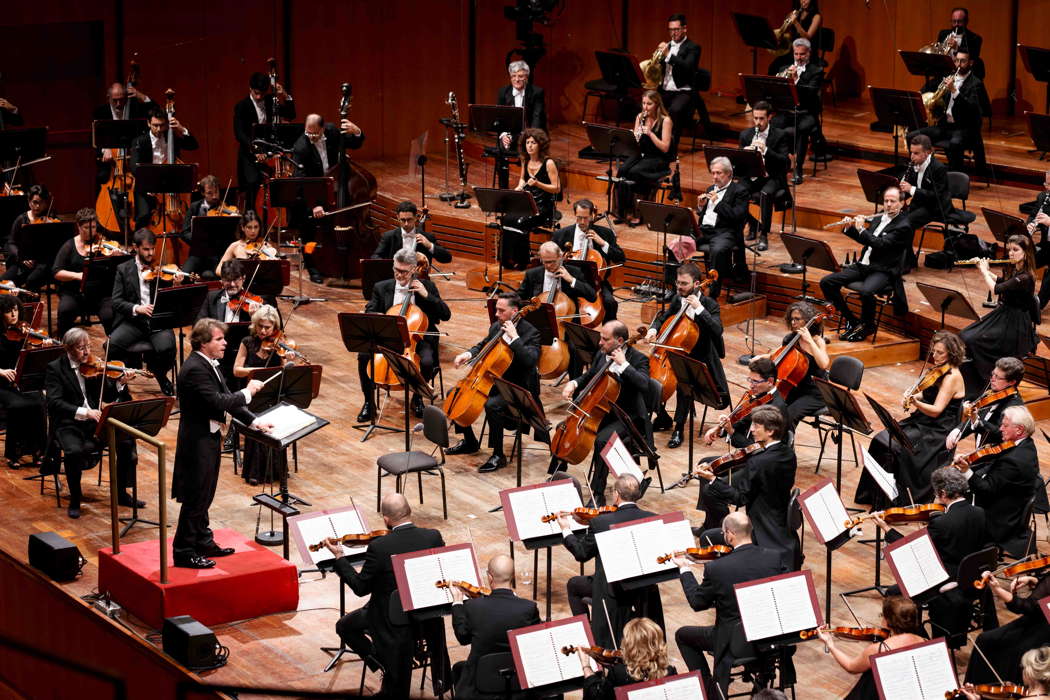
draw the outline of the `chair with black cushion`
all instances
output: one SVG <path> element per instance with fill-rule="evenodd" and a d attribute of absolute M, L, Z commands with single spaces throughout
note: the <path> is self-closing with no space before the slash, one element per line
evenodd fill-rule
<path fill-rule="evenodd" d="M 949 195 L 952 201 L 959 200 L 962 209 L 954 208 L 947 216 L 945 222 L 930 222 L 923 227 L 916 251 L 921 251 L 923 242 L 927 231 L 939 231 L 946 240 L 954 235 L 969 232 L 969 225 L 975 221 L 976 214 L 965 209 L 970 190 L 970 179 L 967 174 L 955 171 L 949 171 L 947 175 Z"/>
<path fill-rule="evenodd" d="M 479 692 L 489 695 L 504 697 L 512 697 L 518 685 L 513 655 L 509 652 L 498 652 L 484 655 L 478 659 L 476 670 L 476 684 Z"/>
<path fill-rule="evenodd" d="M 389 597 L 389 618 L 392 625 L 396 627 L 410 627 L 413 638 L 413 647 L 411 673 L 421 669 L 420 692 L 424 689 L 428 667 L 432 673 L 432 683 L 436 697 L 444 697 L 446 692 L 452 692 L 451 672 L 439 693 L 438 689 L 439 679 L 436 678 L 438 665 L 433 657 L 433 650 L 428 640 L 433 640 L 434 636 L 428 634 L 428 625 L 435 623 L 435 619 L 427 615 L 419 616 L 404 611 L 399 595 L 395 593 Z M 443 619 L 439 617 L 436 621 L 441 623 L 441 631 L 444 631 Z M 362 674 L 362 681 L 367 668 L 365 664 Z"/>
<path fill-rule="evenodd" d="M 955 581 L 941 587 L 942 594 L 954 589 L 963 595 L 968 600 L 972 601 L 966 630 L 947 635 L 947 643 L 952 652 L 967 645 L 969 633 L 986 628 L 985 621 L 989 619 L 989 629 L 995 621 L 995 602 L 990 587 L 979 590 L 973 584 L 981 579 L 983 572 L 995 570 L 998 560 L 998 548 L 994 545 L 965 556 L 960 563 Z M 933 629 L 931 637 L 943 636 L 944 631 Z"/>
<path fill-rule="evenodd" d="M 804 518 L 800 498 L 800 488 L 795 487 L 791 489 L 787 517 L 787 526 L 789 531 L 796 534 L 797 540 L 796 539 L 797 548 L 794 552 L 794 560 L 792 563 L 792 571 L 796 571 L 800 570 L 804 559 L 804 555 L 801 544 L 803 533 L 799 533 L 804 524 Z"/>
<path fill-rule="evenodd" d="M 763 644 L 749 646 L 751 650 L 749 656 L 736 656 L 733 661 L 733 669 L 730 674 L 730 685 L 735 680 L 751 685 L 747 691 L 726 694 L 725 698 L 750 697 L 760 689 L 775 687 L 784 692 L 789 688 L 793 700 L 795 696 L 794 686 L 795 682 L 794 664 L 791 658 L 794 649 L 788 646 Z M 743 636 L 742 625 L 739 634 Z"/>
<path fill-rule="evenodd" d="M 445 462 L 444 450 L 449 447 L 448 421 L 443 411 L 435 405 L 424 406 L 423 425 L 423 434 L 436 448 L 430 453 L 415 451 L 391 453 L 377 457 L 377 510 L 379 510 L 382 497 L 382 477 L 392 474 L 396 479 L 396 490 L 399 494 L 404 492 L 406 476 L 414 473 L 417 477 L 420 504 L 423 504 L 422 475 L 439 476 L 441 481 L 443 516 L 447 521 L 447 503 L 445 477 L 442 466 Z M 440 453 L 440 461 L 435 457 L 435 453 Z"/>
<path fill-rule="evenodd" d="M 691 151 L 696 152 L 696 141 L 700 131 L 710 142 L 714 133 L 714 127 L 710 117 L 708 109 L 702 96 L 703 92 L 710 91 L 712 84 L 712 73 L 704 68 L 697 68 L 692 85 L 695 99 L 695 109 L 696 119 L 688 128 L 692 129 Z"/>
<path fill-rule="evenodd" d="M 1023 510 L 1022 522 L 1026 523 L 1026 530 L 1025 534 L 1002 544 L 1002 558 L 1020 560 L 1037 551 L 1035 521 L 1036 501 L 1039 494 L 1037 493 L 1028 499 Z M 1041 488 L 1045 488 L 1041 478 L 1037 475 L 1036 479 L 1037 485 Z"/>
<path fill-rule="evenodd" d="M 859 389 L 863 378 L 864 370 L 864 363 L 855 357 L 843 355 L 835 358 L 829 368 L 828 377 L 829 381 L 854 391 Z M 817 430 L 820 437 L 820 450 L 814 473 L 819 473 L 820 467 L 825 451 L 827 439 L 834 434 L 837 428 L 837 423 L 832 420 L 826 407 L 822 407 L 816 414 L 803 418 L 800 422 L 811 426 Z M 856 454 L 855 438 L 852 431 L 848 431 L 853 449 L 851 454 Z"/>
<path fill-rule="evenodd" d="M 645 426 L 644 437 L 650 447 L 654 447 L 654 436 L 652 426 L 652 417 L 661 405 L 662 383 L 657 379 L 650 377 L 648 389 L 646 397 L 646 405 L 648 413 L 645 422 Z M 657 453 L 655 458 L 649 457 L 649 470 L 656 469 L 661 493 L 665 491 L 659 460 L 659 453 Z"/>

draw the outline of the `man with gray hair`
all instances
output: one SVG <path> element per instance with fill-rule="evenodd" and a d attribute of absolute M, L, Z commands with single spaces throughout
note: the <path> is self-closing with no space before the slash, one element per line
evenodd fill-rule
<path fill-rule="evenodd" d="M 697 215 L 700 220 L 701 235 L 697 240 L 697 245 L 709 244 L 708 265 L 718 271 L 719 277 L 711 286 L 709 296 L 717 301 L 723 282 L 733 275 L 734 267 L 743 267 L 746 273 L 746 265 L 741 254 L 738 259 L 733 252 L 743 250 L 743 229 L 748 214 L 749 192 L 747 187 L 733 180 L 733 167 L 728 158 L 720 156 L 712 159 L 709 168 L 714 183 L 697 198 Z"/>
<path fill-rule="evenodd" d="M 787 77 L 795 84 L 799 102 L 799 110 L 797 118 L 794 113 L 786 111 L 779 113 L 774 117 L 773 126 L 782 129 L 791 129 L 794 136 L 795 147 L 794 184 L 801 184 L 803 180 L 803 168 L 809 142 L 819 129 L 819 116 L 822 110 L 821 95 L 824 73 L 822 65 L 811 61 L 811 42 L 805 38 L 797 38 L 792 44 L 793 62 L 786 70 Z"/>
<path fill-rule="evenodd" d="M 530 67 L 524 60 L 512 61 L 507 67 L 511 83 L 500 88 L 496 100 L 497 105 L 520 107 L 524 109 L 524 120 L 522 128 L 537 128 L 546 131 L 547 123 L 544 90 L 530 82 Z M 499 189 L 509 189 L 509 163 L 506 157 L 515 151 L 515 143 L 520 132 L 502 132 L 499 137 L 497 160 L 496 165 Z"/>

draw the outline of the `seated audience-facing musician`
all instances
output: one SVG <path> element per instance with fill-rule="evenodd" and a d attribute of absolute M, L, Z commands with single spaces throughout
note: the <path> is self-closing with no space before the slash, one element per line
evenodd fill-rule
<path fill-rule="evenodd" d="M 420 223 L 418 209 L 414 203 L 406 200 L 399 203 L 395 210 L 395 217 L 400 227 L 384 232 L 371 258 L 376 259 L 392 259 L 398 250 L 403 249 L 423 253 L 429 262 L 448 263 L 452 261 L 452 254 L 438 242 L 434 234 L 423 230 Z"/>
<path fill-rule="evenodd" d="M 530 128 L 523 131 L 519 138 L 519 152 L 521 164 L 521 171 L 516 190 L 529 192 L 535 201 L 538 213 L 531 215 L 505 217 L 501 228 L 500 255 L 504 269 L 526 269 L 530 258 L 529 243 L 531 233 L 538 228 L 553 225 L 556 199 L 561 190 L 561 183 L 556 163 L 549 155 L 550 139 L 544 130 Z"/>

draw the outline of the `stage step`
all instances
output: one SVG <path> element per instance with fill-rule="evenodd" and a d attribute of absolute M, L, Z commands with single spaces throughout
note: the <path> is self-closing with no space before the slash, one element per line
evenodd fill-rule
<path fill-rule="evenodd" d="M 724 301 L 721 305 L 721 320 L 723 328 L 733 325 L 744 323 L 751 319 L 763 319 L 766 315 L 766 299 L 764 295 L 757 295 L 752 299 L 734 304 L 730 304 Z M 647 301 L 642 304 L 641 313 L 641 319 L 644 324 L 651 324 L 659 311 L 660 305 L 658 301 Z"/>
<path fill-rule="evenodd" d="M 920 359 L 920 345 L 918 340 L 896 334 L 884 328 L 880 328 L 874 345 L 870 339 L 862 342 L 854 343 L 839 341 L 831 329 L 827 329 L 826 336 L 829 340 L 828 352 L 831 359 L 841 355 L 851 356 L 861 360 L 866 368 L 878 367 L 914 361 Z"/>

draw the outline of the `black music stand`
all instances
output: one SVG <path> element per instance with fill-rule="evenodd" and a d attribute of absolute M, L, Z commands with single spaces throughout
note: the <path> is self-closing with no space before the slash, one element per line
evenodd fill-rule
<path fill-rule="evenodd" d="M 956 290 L 950 289 L 921 282 L 917 282 L 917 287 L 932 307 L 940 312 L 940 329 L 944 329 L 946 313 L 968 320 L 976 320 L 980 318 L 964 294 Z"/>
<path fill-rule="evenodd" d="M 701 431 L 705 425 L 707 409 L 712 408 L 717 410 L 723 408 L 722 398 L 706 364 L 683 353 L 668 350 L 666 355 L 677 382 L 677 387 L 681 396 L 688 402 L 689 437 L 688 444 L 688 474 L 692 473 L 694 464 L 695 404 L 699 400 L 705 407 L 701 422 Z"/>
<path fill-rule="evenodd" d="M 189 247 L 189 255 L 208 260 L 218 260 L 222 257 L 229 245 L 237 239 L 241 218 L 236 216 L 193 216 L 191 220 Z"/>
<path fill-rule="evenodd" d="M 569 322 L 563 322 L 561 326 L 565 334 L 565 340 L 574 350 L 583 366 L 592 365 L 594 357 L 599 351 L 600 332 L 577 323 Z"/>
<path fill-rule="evenodd" d="M 677 263 L 671 264 L 668 260 L 668 253 L 667 238 L 669 234 L 679 235 L 693 235 L 695 228 L 693 211 L 687 207 L 663 204 L 643 200 L 638 202 L 638 212 L 642 221 L 650 231 L 662 233 L 660 267 L 662 272 L 661 278 L 666 285 L 669 271 L 673 267 L 677 267 Z M 660 304 L 661 313 L 666 309 L 667 296 L 662 294 Z"/>
<path fill-rule="evenodd" d="M 499 222 L 499 242 L 496 247 L 496 253 L 498 264 L 498 276 L 493 288 L 508 286 L 503 281 L 503 257 L 500 251 L 505 233 L 504 218 L 508 216 L 533 216 L 539 213 L 534 197 L 530 192 L 507 189 L 480 188 L 474 187 L 474 192 L 478 200 L 479 208 L 487 215 L 497 215 Z M 487 277 L 487 261 L 485 271 L 485 282 L 489 281 Z M 529 232 L 525 231 L 519 235 L 529 236 Z"/>
<path fill-rule="evenodd" d="M 360 261 L 362 269 L 362 294 L 366 301 L 371 299 L 373 288 L 378 282 L 393 278 L 393 260 L 389 258 L 377 259 L 367 258 Z"/>
<path fill-rule="evenodd" d="M 1050 49 L 1036 47 L 1019 44 L 1017 46 L 1025 68 L 1033 77 L 1037 81 L 1050 83 Z M 1050 85 L 1048 85 L 1044 112 L 1050 113 Z"/>
<path fill-rule="evenodd" d="M 528 312 L 522 315 L 522 318 L 530 323 L 536 328 L 540 335 L 540 345 L 551 345 L 556 337 L 559 326 L 559 322 L 557 318 L 555 309 L 552 304 L 542 303 L 539 307 Z"/>
<path fill-rule="evenodd" d="M 1011 235 L 1021 235 L 1028 236 L 1027 228 L 1025 219 L 985 207 L 981 207 L 981 212 L 996 241 L 1005 248 L 1006 242 Z"/>
<path fill-rule="evenodd" d="M 19 257 L 23 260 L 33 260 L 36 266 L 45 265 L 47 269 L 51 269 L 58 252 L 63 244 L 76 235 L 76 224 L 72 222 L 35 223 L 31 231 L 33 236 L 26 236 L 20 243 Z M 52 330 L 52 294 L 46 294 L 49 334 Z M 47 283 L 47 287 L 53 287 L 55 283 L 52 277 Z M 8 197 L 3 199 L 13 199 Z"/>
<path fill-rule="evenodd" d="M 12 178 L 9 184 L 17 184 L 13 181 L 17 176 L 16 170 L 20 170 L 24 167 L 29 167 L 36 162 L 48 159 L 47 153 L 47 143 L 48 131 L 47 127 L 35 127 L 31 128 L 20 128 L 0 130 L 0 166 L 10 162 L 11 166 L 2 168 L 3 172 L 13 172 Z"/>
<path fill-rule="evenodd" d="M 1050 152 L 1050 115 L 1027 111 L 1025 115 L 1028 127 L 1029 135 L 1033 143 L 1034 148 L 1027 151 L 1029 154 L 1036 153 L 1040 153 L 1039 160 L 1044 160 L 1048 152 Z M 1050 99 L 1050 89 L 1048 89 L 1048 99 Z"/>
<path fill-rule="evenodd" d="M 665 490 L 662 475 L 659 465 L 660 455 L 638 429 L 634 422 L 618 404 L 614 403 L 610 405 L 612 413 L 616 415 L 621 424 L 625 429 L 624 434 L 618 435 L 633 455 L 646 458 L 648 466 L 647 471 L 656 469 L 662 494 Z M 640 485 L 640 498 L 644 495 L 651 481 L 651 477 L 646 477 Z"/>
<path fill-rule="evenodd" d="M 842 453 L 845 430 L 869 436 L 872 430 L 855 396 L 848 388 L 815 376 L 815 381 L 827 408 L 829 414 L 836 424 L 835 430 L 837 434 L 836 477 L 836 491 L 841 492 Z"/>
<path fill-rule="evenodd" d="M 137 192 L 146 192 L 154 194 L 181 194 L 193 192 L 197 187 L 197 164 L 151 164 L 140 164 L 134 172 L 135 178 L 135 187 Z M 177 236 L 181 232 L 173 232 L 168 230 L 167 210 L 161 202 L 156 205 L 162 210 L 162 228 L 164 236 L 172 237 Z"/>
<path fill-rule="evenodd" d="M 889 187 L 899 187 L 900 179 L 882 171 L 874 171 L 858 168 L 856 173 L 866 200 L 874 205 L 874 211 L 878 212 L 879 206 L 883 205 L 883 198 L 885 190 Z"/>
<path fill-rule="evenodd" d="M 266 297 L 278 297 L 290 280 L 288 261 L 283 259 L 275 260 L 244 259 L 239 261 L 243 270 L 251 292 Z"/>
<path fill-rule="evenodd" d="M 492 383 L 506 403 L 503 410 L 515 424 L 515 440 L 512 448 L 516 453 L 516 486 L 520 487 L 522 483 L 522 460 L 524 448 L 522 436 L 525 428 L 532 427 L 536 432 L 549 434 L 550 426 L 546 418 L 542 405 L 537 401 L 537 396 L 524 388 L 495 376 Z"/>
<path fill-rule="evenodd" d="M 605 175 L 597 178 L 606 182 L 607 207 L 604 215 L 611 215 L 611 196 L 614 183 L 626 181 L 613 174 L 613 160 L 626 160 L 640 154 L 638 147 L 638 142 L 632 130 L 600 124 L 584 122 L 593 155 L 607 161 Z"/>
<path fill-rule="evenodd" d="M 18 357 L 15 368 L 15 377 L 13 384 L 22 392 L 43 390 L 47 364 L 62 356 L 66 352 L 60 344 L 54 346 L 21 350 Z"/>
<path fill-rule="evenodd" d="M 424 399 L 433 402 L 434 396 L 434 391 L 413 361 L 402 354 L 395 353 L 383 346 L 378 349 L 386 359 L 391 370 L 400 381 L 404 389 L 404 424 L 406 460 L 411 449 L 410 410 L 410 395 L 415 394 L 421 395 Z"/>
<path fill-rule="evenodd" d="M 878 123 L 887 125 L 891 128 L 894 150 L 893 169 L 898 168 L 900 135 L 897 127 L 901 127 L 905 134 L 927 125 L 926 112 L 920 93 L 913 91 L 874 87 L 869 85 L 869 92 Z"/>
<path fill-rule="evenodd" d="M 309 407 L 319 392 L 323 369 L 321 365 L 313 364 L 300 366 L 276 366 L 252 368 L 249 373 L 248 379 L 266 380 L 279 372 L 283 375 L 278 383 L 267 383 L 253 398 L 248 407 L 254 412 L 259 412 L 282 402 L 288 403 L 304 410 Z M 292 457 L 296 473 L 298 470 L 298 443 L 292 443 Z M 297 498 L 300 503 L 311 505 Z"/>
<path fill-rule="evenodd" d="M 622 118 L 634 115 L 638 110 L 637 101 L 632 98 L 632 93 L 637 94 L 643 89 L 644 77 L 641 72 L 638 59 L 628 52 L 621 50 L 595 50 L 594 54 L 601 76 L 601 81 L 588 81 L 586 99 L 591 96 L 598 96 L 600 102 L 610 97 L 617 102 L 616 123 L 618 127 Z M 607 155 L 595 152 L 592 146 L 588 145 L 578 152 L 578 157 L 593 160 L 604 160 Z M 599 119 L 603 113 L 599 104 Z M 586 109 L 584 115 L 586 119 Z"/>
<path fill-rule="evenodd" d="M 717 157 L 725 157 L 729 159 L 733 167 L 733 177 L 746 179 L 763 177 L 767 176 L 763 156 L 756 150 L 706 145 L 704 149 L 705 160 L 709 168 L 713 159 Z"/>
<path fill-rule="evenodd" d="M 130 160 L 129 151 L 135 138 L 148 132 L 147 120 L 142 119 L 96 120 L 92 122 L 92 137 L 93 147 L 98 150 L 107 149 L 123 151 L 122 157 Z M 119 233 L 123 234 L 124 241 L 126 245 L 132 232 L 131 216 L 128 193 L 132 190 L 128 181 L 130 168 L 126 166 L 123 170 L 123 193 L 109 192 L 113 208 L 123 225 Z"/>
<path fill-rule="evenodd" d="M 802 275 L 801 294 L 793 298 L 816 304 L 823 304 L 824 302 L 808 295 L 807 271 L 809 266 L 833 272 L 839 271 L 840 267 L 831 248 L 825 241 L 792 234 L 784 234 L 780 237 L 795 266 L 799 269 Z M 785 271 L 782 265 L 781 272 Z"/>
<path fill-rule="evenodd" d="M 951 55 L 946 54 L 926 53 L 918 51 L 897 50 L 899 55 L 910 74 L 928 80 L 936 78 L 942 78 L 954 73 L 956 69 Z"/>
<path fill-rule="evenodd" d="M 110 296 L 113 286 L 116 268 L 124 262 L 132 258 L 132 255 L 121 255 L 116 254 L 109 256 L 103 256 L 88 258 L 84 260 L 83 276 L 80 282 L 80 292 L 87 295 L 101 298 Z"/>
<path fill-rule="evenodd" d="M 297 177 L 295 178 L 277 178 L 269 180 L 267 184 L 272 207 L 279 207 L 289 209 L 300 207 L 310 210 L 315 206 L 321 206 L 327 210 L 334 205 L 335 180 L 331 177 Z"/>
<path fill-rule="evenodd" d="M 752 73 L 757 73 L 757 54 L 759 49 L 774 50 L 778 49 L 778 41 L 766 17 L 741 13 L 733 12 L 732 16 L 737 31 L 745 45 L 751 49 L 752 55 Z"/>
<path fill-rule="evenodd" d="M 410 341 L 406 320 L 403 316 L 380 313 L 355 313 L 343 312 L 338 314 L 338 322 L 344 346 L 349 353 L 367 353 L 369 360 L 369 373 L 374 376 L 375 356 L 381 347 L 402 355 Z M 368 423 L 355 424 L 353 428 L 365 430 L 361 442 L 365 441 L 377 430 L 387 430 L 393 432 L 401 432 L 400 428 L 380 424 L 378 413 L 379 386 L 375 386 L 371 400 L 373 406 L 372 417 Z"/>
<path fill-rule="evenodd" d="M 470 129 L 478 133 L 496 134 L 496 156 L 495 171 L 508 167 L 508 154 L 513 155 L 516 149 L 516 144 L 512 143 L 509 151 L 504 148 L 498 136 L 505 132 L 514 135 L 520 134 L 525 126 L 524 108 L 511 105 L 472 104 L 468 106 L 468 124 Z M 459 200 L 454 206 L 458 208 L 469 208 L 469 194 L 464 190 L 455 196 Z"/>
<path fill-rule="evenodd" d="M 204 283 L 180 285 L 158 289 L 154 303 L 154 314 L 148 319 L 151 332 L 179 328 L 179 351 L 176 357 L 181 360 L 184 352 L 185 327 L 194 325 L 209 291 L 208 285 Z"/>

